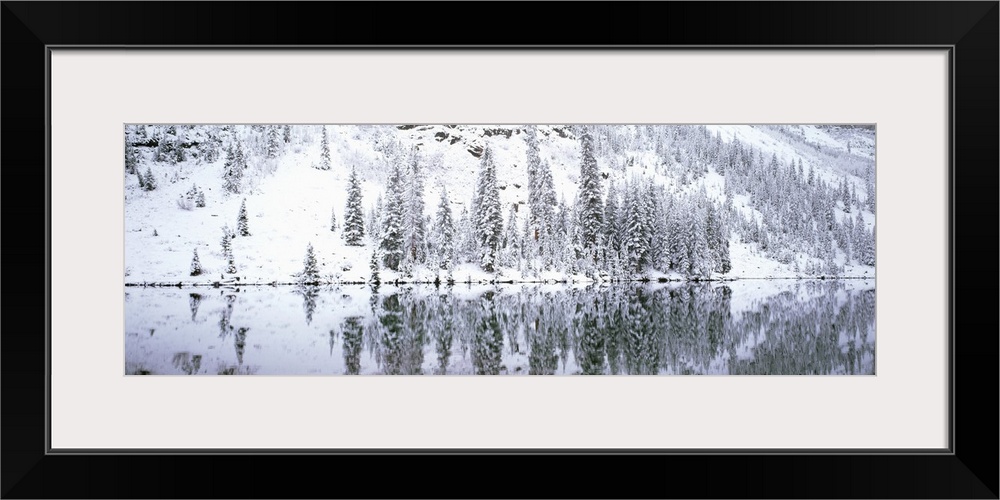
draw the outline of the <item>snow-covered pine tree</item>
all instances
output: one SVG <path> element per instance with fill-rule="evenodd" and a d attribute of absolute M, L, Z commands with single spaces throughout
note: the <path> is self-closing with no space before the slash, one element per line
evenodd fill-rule
<path fill-rule="evenodd" d="M 291 126 L 287 124 L 283 126 L 283 141 L 287 144 L 291 143 Z"/>
<path fill-rule="evenodd" d="M 330 230 L 333 231 L 331 232 L 336 231 L 337 228 L 337 224 L 336 211 L 334 206 L 331 210 Z"/>
<path fill-rule="evenodd" d="M 375 203 L 373 209 L 367 212 L 365 226 L 368 236 L 376 247 L 378 247 L 381 241 L 381 224 L 384 204 L 383 203 L 381 194 L 377 194 Z"/>
<path fill-rule="evenodd" d="M 141 178 L 141 182 L 140 184 L 144 190 L 149 191 L 155 190 L 157 188 L 157 184 L 156 179 L 152 172 L 150 167 L 148 165 L 145 174 Z"/>
<path fill-rule="evenodd" d="M 849 185 L 849 181 L 845 178 L 842 182 L 843 182 L 840 192 L 840 197 L 843 204 L 845 213 L 850 214 L 851 212 L 851 193 Z"/>
<path fill-rule="evenodd" d="M 459 263 L 472 262 L 478 263 L 477 255 L 477 246 L 475 229 L 468 210 L 464 205 L 456 224 L 455 241 L 455 262 Z"/>
<path fill-rule="evenodd" d="M 529 225 L 533 228 L 537 228 L 541 226 L 541 218 L 543 211 L 542 188 L 540 172 L 541 168 L 541 161 L 536 132 L 536 126 L 530 125 L 525 128 L 525 141 L 527 146 L 526 159 L 526 163 L 528 179 L 528 191 Z"/>
<path fill-rule="evenodd" d="M 863 260 L 862 263 L 869 266 L 876 266 L 876 231 L 874 223 L 871 231 L 864 231 L 867 236 L 865 244 L 865 252 L 862 256 Z"/>
<path fill-rule="evenodd" d="M 426 262 L 426 230 L 424 216 L 423 177 L 419 163 L 418 150 L 414 146 L 410 156 L 409 181 L 407 185 L 404 211 L 405 217 L 404 225 L 405 231 L 404 243 L 405 253 L 405 259 L 415 264 L 420 264 Z"/>
<path fill-rule="evenodd" d="M 155 155 L 155 161 L 161 161 L 172 162 L 176 161 L 176 154 L 175 150 L 176 144 L 176 126 L 171 125 L 164 127 L 157 127 L 156 140 L 157 147 Z"/>
<path fill-rule="evenodd" d="M 496 174 L 496 169 L 491 149 L 487 145 L 482 155 L 480 171 L 475 194 L 474 203 L 475 210 L 473 216 L 480 258 L 479 263 L 486 272 L 495 272 L 498 262 L 500 242 L 502 235 L 503 225 Z"/>
<path fill-rule="evenodd" d="M 689 209 L 688 205 L 684 199 L 680 199 L 675 202 L 674 210 L 671 212 L 668 224 L 670 237 L 668 241 L 671 269 L 682 274 L 686 274 L 689 268 L 689 256 L 687 240 L 689 236 L 685 226 L 684 218 Z"/>
<path fill-rule="evenodd" d="M 185 193 L 184 198 L 189 201 L 193 206 L 197 198 L 199 190 L 196 184 L 193 184 L 191 188 Z"/>
<path fill-rule="evenodd" d="M 234 258 L 232 244 L 234 234 L 228 225 L 224 225 L 222 229 L 223 233 L 221 241 L 222 253 L 227 262 L 226 272 L 231 274 L 236 272 L 236 268 L 234 262 Z"/>
<path fill-rule="evenodd" d="M 231 194 L 236 194 L 240 193 L 244 167 L 243 163 L 242 147 L 238 140 L 229 147 L 223 169 L 223 187 L 225 191 Z"/>
<path fill-rule="evenodd" d="M 299 277 L 300 283 L 310 285 L 318 284 L 319 280 L 319 267 L 311 241 L 307 247 L 306 253 L 303 261 L 304 267 L 302 272 Z"/>
<path fill-rule="evenodd" d="M 870 164 L 866 166 L 865 177 L 865 197 L 864 208 L 873 213 L 875 213 L 875 178 L 874 180 L 875 175 L 871 165 Z"/>
<path fill-rule="evenodd" d="M 138 168 L 140 157 L 138 150 L 126 136 L 125 147 L 125 169 L 127 174 L 135 174 L 138 172 Z"/>
<path fill-rule="evenodd" d="M 602 190 L 600 182 L 600 174 L 594 152 L 593 139 L 588 126 L 582 126 L 581 140 L 581 165 L 579 187 L 579 194 L 577 200 L 577 207 L 582 239 L 581 243 L 584 249 L 589 250 L 597 243 L 598 236 L 603 229 L 602 218 L 603 220 L 604 205 L 602 199 Z"/>
<path fill-rule="evenodd" d="M 709 250 L 711 252 L 713 264 L 712 270 L 724 274 L 729 272 L 731 268 L 728 237 L 725 233 L 718 211 L 712 202 L 708 201 L 706 212 L 706 238 Z"/>
<path fill-rule="evenodd" d="M 621 234 L 619 224 L 619 200 L 618 191 L 614 182 L 609 182 L 608 194 L 605 201 L 604 220 L 604 230 L 603 232 L 605 244 L 610 248 L 618 248 L 621 242 Z"/>
<path fill-rule="evenodd" d="M 277 157 L 281 147 L 281 140 L 280 133 L 276 125 L 267 126 L 267 149 L 266 151 L 267 157 L 272 159 Z"/>
<path fill-rule="evenodd" d="M 198 187 L 195 194 L 195 206 L 202 208 L 206 206 L 206 201 L 204 192 Z"/>
<path fill-rule="evenodd" d="M 193 257 L 190 268 L 190 276 L 197 276 L 202 274 L 202 268 L 199 259 L 198 255 L 197 248 L 195 248 L 193 253 Z"/>
<path fill-rule="evenodd" d="M 242 201 L 241 206 L 239 212 L 237 224 L 237 229 L 240 236 L 251 236 L 248 225 L 248 218 L 245 201 L 245 197 Z"/>
<path fill-rule="evenodd" d="M 651 179 L 646 181 L 645 192 L 645 205 L 647 210 L 645 219 L 646 229 L 649 238 L 648 249 L 648 265 L 654 269 L 666 269 L 665 263 L 668 257 L 666 238 L 668 234 L 665 230 L 660 230 L 666 212 L 665 201 L 666 195 L 662 187 L 657 185 Z"/>
<path fill-rule="evenodd" d="M 363 245 L 365 231 L 361 189 L 357 175 L 356 169 L 352 168 L 351 174 L 349 178 L 347 200 L 345 209 L 343 239 L 348 246 L 359 246 Z"/>
<path fill-rule="evenodd" d="M 329 170 L 332 168 L 330 154 L 328 133 L 326 125 L 322 125 L 321 128 L 322 132 L 321 137 L 321 157 L 320 164 L 316 167 L 321 170 Z"/>
<path fill-rule="evenodd" d="M 173 154 L 171 158 L 171 163 L 179 163 L 185 161 L 186 157 L 183 144 L 184 144 L 184 140 L 183 136 L 184 132 L 184 127 L 177 127 L 174 140 Z"/>
<path fill-rule="evenodd" d="M 524 223 L 521 238 L 523 246 L 522 252 L 524 257 L 522 269 L 522 273 L 526 276 L 533 276 L 537 277 L 540 269 L 540 263 L 541 245 L 534 239 L 535 229 L 532 228 L 530 222 L 526 216 Z"/>
<path fill-rule="evenodd" d="M 854 225 L 854 229 L 852 237 L 855 250 L 854 256 L 861 265 L 875 265 L 875 257 L 874 238 L 873 233 L 868 230 L 860 213 L 857 213 Z"/>
<path fill-rule="evenodd" d="M 625 222 L 625 226 L 628 232 L 627 238 L 629 251 L 630 264 L 635 272 L 643 272 L 651 263 L 650 250 L 653 212 L 653 201 L 649 195 L 651 184 L 645 184 L 650 181 L 635 182 L 631 189 L 631 209 Z"/>
<path fill-rule="evenodd" d="M 386 190 L 386 199 L 381 224 L 381 241 L 379 246 L 385 266 L 394 271 L 398 271 L 403 255 L 404 234 L 403 228 L 405 209 L 402 171 L 397 163 L 391 172 Z"/>
<path fill-rule="evenodd" d="M 517 213 L 515 207 L 517 205 L 512 205 L 509 211 L 508 220 L 505 229 L 501 244 L 502 265 L 511 268 L 518 268 L 520 263 L 521 249 L 520 233 L 517 221 Z"/>
<path fill-rule="evenodd" d="M 540 198 L 539 202 L 541 205 L 541 224 L 544 231 L 551 233 L 554 215 L 558 202 L 554 187 L 551 167 L 547 161 L 543 161 L 539 173 Z"/>
<path fill-rule="evenodd" d="M 436 244 L 440 268 L 444 270 L 450 270 L 454 259 L 454 254 L 455 236 L 450 203 L 446 189 L 442 187 L 440 200 L 437 211 L 435 223 L 435 230 Z"/>
<path fill-rule="evenodd" d="M 239 170 L 242 171 L 246 170 L 248 168 L 248 164 L 246 156 L 244 149 L 243 141 L 237 138 L 235 149 L 235 162 Z"/>
<path fill-rule="evenodd" d="M 559 200 L 558 207 L 554 212 L 551 235 L 546 238 L 547 249 L 546 253 L 548 258 L 547 268 L 554 268 L 560 270 L 564 270 L 567 262 L 566 255 L 567 250 L 572 241 L 573 233 L 573 229 L 571 226 L 571 215 L 570 208 L 565 199 L 565 195 L 562 195 Z"/>
<path fill-rule="evenodd" d="M 853 259 L 853 252 L 855 251 L 853 243 L 854 227 L 854 221 L 848 214 L 840 225 L 839 241 L 841 249 L 845 252 L 845 264 Z"/>
<path fill-rule="evenodd" d="M 370 277 L 369 282 L 376 285 L 380 283 L 379 270 L 379 261 L 376 248 L 373 248 L 369 264 L 371 274 Z"/>

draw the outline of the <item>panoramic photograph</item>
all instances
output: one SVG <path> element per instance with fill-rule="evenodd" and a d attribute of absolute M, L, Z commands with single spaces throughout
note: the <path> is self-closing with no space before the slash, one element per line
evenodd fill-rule
<path fill-rule="evenodd" d="M 649 375 L 875 375 L 875 125 L 798 125 L 522 124 L 511 125 L 129 124 L 124 126 L 124 374 L 129 375 Z"/>

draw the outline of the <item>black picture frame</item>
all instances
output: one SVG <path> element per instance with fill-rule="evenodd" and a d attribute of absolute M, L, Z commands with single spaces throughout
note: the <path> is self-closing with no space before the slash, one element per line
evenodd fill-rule
<path fill-rule="evenodd" d="M 998 498 L 997 301 L 998 135 L 998 30 L 999 2 L 722 2 L 497 4 L 487 3 L 164 2 L 3 2 L 2 13 L 2 116 L 5 224 L 9 238 L 2 249 L 13 291 L 5 294 L 2 345 L 2 497 L 7 498 L 173 497 L 529 497 L 896 498 Z M 124 46 L 160 47 L 445 46 L 524 48 L 546 46 L 662 48 L 891 48 L 945 47 L 950 56 L 952 110 L 950 247 L 951 385 L 951 444 L 946 453 L 739 453 L 713 452 L 669 454 L 551 452 L 367 452 L 349 456 L 294 452 L 274 453 L 50 453 L 47 436 L 47 342 L 48 294 L 39 270 L 48 269 L 49 233 L 47 102 L 48 55 L 51 48 Z M 367 471 L 386 476 L 375 484 L 361 482 Z M 440 12 L 458 12 L 459 23 Z"/>

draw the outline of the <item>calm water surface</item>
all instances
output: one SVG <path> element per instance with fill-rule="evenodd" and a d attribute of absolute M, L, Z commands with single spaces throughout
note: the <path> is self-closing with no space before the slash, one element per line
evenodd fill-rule
<path fill-rule="evenodd" d="M 127 288 L 125 295 L 125 374 L 182 375 L 255 374 L 280 375 L 400 374 L 411 375 L 571 375 L 578 374 L 655 375 L 722 374 L 756 375 L 875 374 L 875 281 L 749 280 L 733 282 L 689 285 L 627 283 L 611 285 L 382 286 L 375 290 L 363 285 L 313 288 L 281 287 L 215 288 Z"/>

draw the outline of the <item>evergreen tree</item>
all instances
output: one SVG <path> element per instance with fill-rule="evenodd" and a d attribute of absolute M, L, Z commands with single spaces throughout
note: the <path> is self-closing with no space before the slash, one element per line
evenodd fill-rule
<path fill-rule="evenodd" d="M 242 146 L 239 140 L 235 140 L 235 145 L 231 145 L 227 152 L 227 157 L 224 165 L 223 184 L 224 190 L 231 194 L 236 194 L 240 193 L 242 188 L 241 184 L 245 167 L 242 150 Z"/>
<path fill-rule="evenodd" d="M 178 131 L 178 134 L 174 140 L 174 145 L 170 159 L 171 163 L 179 163 L 185 161 L 186 157 L 183 145 L 183 140 L 180 131 Z"/>
<path fill-rule="evenodd" d="M 140 156 L 137 148 L 126 138 L 125 147 L 125 168 L 127 174 L 137 174 Z"/>
<path fill-rule="evenodd" d="M 147 169 L 144 176 L 142 176 L 140 181 L 140 185 L 144 190 L 149 191 L 155 190 L 157 186 L 156 178 L 151 171 L 151 168 L 147 166 Z"/>
<path fill-rule="evenodd" d="M 411 159 L 405 204 L 405 239 L 406 259 L 413 264 L 426 262 L 426 230 L 424 216 L 423 177 L 420 168 L 416 147 L 411 151 Z"/>
<path fill-rule="evenodd" d="M 646 215 L 645 219 L 646 229 L 649 238 L 648 249 L 648 265 L 654 269 L 665 269 L 667 265 L 668 254 L 666 240 L 667 232 L 662 224 L 667 210 L 665 203 L 666 195 L 661 186 L 657 186 L 651 179 L 646 184 Z"/>
<path fill-rule="evenodd" d="M 234 258 L 232 246 L 232 242 L 234 234 L 228 225 L 224 225 L 222 229 L 223 233 L 221 243 L 223 255 L 227 262 L 226 272 L 231 274 L 236 272 L 236 268 L 234 262 Z"/>
<path fill-rule="evenodd" d="M 362 197 L 360 184 L 357 176 L 356 169 L 353 168 L 349 180 L 347 201 L 345 212 L 343 238 L 348 246 L 361 246 L 363 243 L 365 232 L 363 217 Z"/>
<path fill-rule="evenodd" d="M 860 264 L 870 266 L 875 265 L 875 258 L 874 235 L 873 231 L 870 232 L 867 228 L 860 213 L 857 214 L 852 237 L 855 250 L 854 255 Z"/>
<path fill-rule="evenodd" d="M 321 161 L 317 168 L 321 170 L 331 170 L 331 163 L 328 134 L 326 125 L 322 125 L 321 128 L 322 132 L 321 139 Z"/>
<path fill-rule="evenodd" d="M 538 193 L 535 207 L 528 207 L 533 213 L 538 212 L 534 218 L 535 222 L 531 224 L 529 239 L 532 247 L 537 248 L 543 258 L 543 267 L 549 268 L 553 254 L 551 250 L 554 244 L 553 227 L 555 220 L 555 214 L 558 203 L 554 188 L 551 169 L 547 161 L 543 161 L 538 168 L 536 183 Z"/>
<path fill-rule="evenodd" d="M 623 208 L 622 225 L 623 223 L 622 245 L 625 250 L 625 260 L 631 272 L 642 272 L 648 263 L 649 250 L 648 245 L 650 238 L 647 225 L 647 216 L 644 192 L 637 183 L 626 187 Z"/>
<path fill-rule="evenodd" d="M 335 210 L 335 207 L 331 209 L 331 214 L 330 229 L 332 232 L 337 230 L 337 222 Z"/>
<path fill-rule="evenodd" d="M 473 214 L 474 218 L 474 224 L 480 257 L 479 261 L 484 270 L 488 272 L 494 272 L 496 268 L 503 226 L 500 202 L 494 162 L 490 148 L 487 146 L 483 152 L 480 171 L 473 205 L 475 209 Z"/>
<path fill-rule="evenodd" d="M 441 269 L 450 270 L 454 259 L 454 249 L 455 237 L 450 204 L 446 190 L 442 188 L 441 197 L 437 212 L 435 224 L 436 234 L 437 240 L 436 245 L 439 257 L 439 264 Z"/>
<path fill-rule="evenodd" d="M 604 219 L 604 241 L 609 248 L 618 248 L 621 242 L 619 222 L 619 206 L 618 193 L 615 183 L 611 182 L 608 189 L 608 194 L 605 202 Z"/>
<path fill-rule="evenodd" d="M 199 190 L 194 183 L 191 188 L 185 193 L 184 198 L 185 201 L 188 202 L 188 207 L 194 206 L 198 200 Z M 197 206 L 204 206 L 203 202 L 202 204 Z"/>
<path fill-rule="evenodd" d="M 196 207 L 200 207 L 202 208 L 206 206 L 205 193 L 198 187 L 195 196 L 195 203 Z"/>
<path fill-rule="evenodd" d="M 373 249 L 369 263 L 371 274 L 369 282 L 376 285 L 380 283 L 379 270 L 379 262 L 377 253 L 377 249 Z"/>
<path fill-rule="evenodd" d="M 193 257 L 190 268 L 190 276 L 197 276 L 202 274 L 202 270 L 197 251 L 197 248 L 195 248 L 193 253 Z"/>
<path fill-rule="evenodd" d="M 281 147 L 281 138 L 277 126 L 268 126 L 267 133 L 267 157 L 272 159 L 277 157 Z"/>
<path fill-rule="evenodd" d="M 724 230 L 716 208 L 713 203 L 709 201 L 706 210 L 706 237 L 708 248 L 712 256 L 713 265 L 712 270 L 723 274 L 728 273 L 731 269 L 728 236 L 724 234 Z"/>
<path fill-rule="evenodd" d="M 541 165 L 539 176 L 541 213 L 542 217 L 542 226 L 545 231 L 551 232 L 554 212 L 558 203 L 554 187 L 553 179 L 550 164 L 545 160 Z"/>
<path fill-rule="evenodd" d="M 287 124 L 283 126 L 283 139 L 286 144 L 292 143 L 291 142 L 291 126 Z"/>
<path fill-rule="evenodd" d="M 670 258 L 670 267 L 675 271 L 682 274 L 687 274 L 689 267 L 689 259 L 688 246 L 686 242 L 688 237 L 684 221 L 684 217 L 689 209 L 684 200 L 679 200 L 676 204 L 675 209 L 671 212 L 668 224 L 670 237 L 668 245 Z"/>
<path fill-rule="evenodd" d="M 512 204 L 509 214 L 501 244 L 503 265 L 509 267 L 518 267 L 520 260 L 521 244 L 516 215 L 515 206 Z"/>
<path fill-rule="evenodd" d="M 238 168 L 242 171 L 248 169 L 248 164 L 242 140 L 237 140 L 236 143 L 235 156 L 235 161 Z"/>
<path fill-rule="evenodd" d="M 376 196 L 375 206 L 368 213 L 365 228 L 370 238 L 374 243 L 376 247 L 381 243 L 381 228 L 383 209 L 383 203 L 381 193 Z"/>
<path fill-rule="evenodd" d="M 237 225 L 237 229 L 240 236 L 251 236 L 248 226 L 248 217 L 244 198 L 241 204 L 238 217 Z"/>
<path fill-rule="evenodd" d="M 529 224 L 534 228 L 540 227 L 542 222 L 540 220 L 543 213 L 543 202 L 542 198 L 543 186 L 541 182 L 542 178 L 540 174 L 541 167 L 541 161 L 535 126 L 529 126 L 525 128 L 525 140 L 527 147 L 526 160 L 528 179 L 528 191 Z"/>
<path fill-rule="evenodd" d="M 302 273 L 299 276 L 300 282 L 304 284 L 318 284 L 319 280 L 319 268 L 313 247 L 309 242 L 303 262 L 304 266 Z"/>
<path fill-rule="evenodd" d="M 468 209 L 464 206 L 456 225 L 456 254 L 455 256 L 456 262 L 474 262 L 478 263 L 476 234 Z"/>
<path fill-rule="evenodd" d="M 863 262 L 865 265 L 874 266 L 876 265 L 876 236 L 875 227 L 873 224 L 871 231 L 866 231 L 867 239 L 865 247 L 866 252 L 863 256 Z"/>
<path fill-rule="evenodd" d="M 875 214 L 875 194 L 874 173 L 870 165 L 866 168 L 865 183 L 865 208 Z"/>
<path fill-rule="evenodd" d="M 706 237 L 705 224 L 705 217 L 702 210 L 699 206 L 695 205 L 692 212 L 686 218 L 689 225 L 688 234 L 689 268 L 687 273 L 691 276 L 708 276 L 713 267 Z"/>
<path fill-rule="evenodd" d="M 583 249 L 589 250 L 596 244 L 603 229 L 602 221 L 604 209 L 604 205 L 601 199 L 602 191 L 600 184 L 600 174 L 594 153 L 593 140 L 590 133 L 589 127 L 583 126 L 581 138 L 581 168 L 579 190 L 579 195 L 577 200 L 579 223 L 581 227 Z"/>
<path fill-rule="evenodd" d="M 851 212 L 851 200 L 849 184 L 846 177 L 843 182 L 840 194 L 841 200 L 844 206 L 845 213 L 850 214 Z"/>
<path fill-rule="evenodd" d="M 403 255 L 404 234 L 403 227 L 405 208 L 402 185 L 403 180 L 401 170 L 397 164 L 390 175 L 386 193 L 386 201 L 381 223 L 381 239 L 380 248 L 384 265 L 394 271 L 398 271 Z"/>

